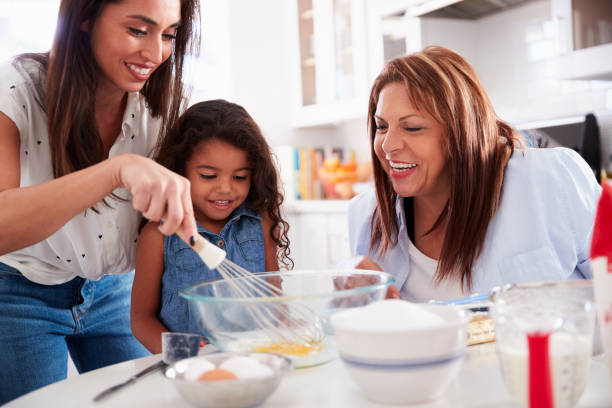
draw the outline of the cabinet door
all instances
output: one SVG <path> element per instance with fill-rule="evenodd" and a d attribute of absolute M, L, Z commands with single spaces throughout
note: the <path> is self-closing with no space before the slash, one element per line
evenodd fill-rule
<path fill-rule="evenodd" d="M 559 49 L 561 54 L 565 54 L 584 49 L 612 43 L 612 2 L 609 0 L 552 0 L 551 4 L 552 8 L 552 15 L 557 27 L 559 42 Z"/>
<path fill-rule="evenodd" d="M 297 43 L 299 44 L 297 48 L 298 54 L 297 58 L 298 64 L 296 69 L 300 82 L 295 96 L 299 97 L 299 101 L 294 101 L 295 104 L 302 106 L 308 106 L 316 104 L 317 100 L 317 71 L 319 70 L 315 51 L 316 47 L 315 42 L 314 17 L 313 0 L 297 0 L 295 4 L 297 9 L 292 9 L 293 12 L 290 21 L 294 21 L 296 13 L 297 15 Z"/>
<path fill-rule="evenodd" d="M 327 235 L 325 214 L 299 214 L 295 216 L 292 226 L 294 233 L 291 239 L 292 252 L 296 270 L 315 269 L 326 269 L 329 267 L 328 260 Z"/>
<path fill-rule="evenodd" d="M 349 257 L 348 231 L 346 213 L 295 213 L 286 217 L 291 226 L 289 235 L 291 248 L 291 256 L 294 261 L 296 270 L 321 269 L 334 269 L 338 262 Z"/>
<path fill-rule="evenodd" d="M 290 78 L 292 121 L 296 127 L 334 123 L 343 120 L 358 116 L 367 108 L 368 71 L 366 49 L 367 32 L 365 21 L 365 0 L 295 0 L 293 6 L 290 10 L 290 21 L 298 21 L 290 39 L 292 66 Z"/>
<path fill-rule="evenodd" d="M 386 61 L 420 50 L 422 46 L 422 35 L 421 20 L 417 17 L 412 16 L 408 11 L 409 7 L 415 5 L 415 0 L 400 1 L 390 4 L 382 3 L 377 0 L 368 0 L 366 12 L 368 16 L 369 42 L 370 69 L 373 74 L 373 79 L 381 70 Z"/>
<path fill-rule="evenodd" d="M 612 0 L 551 0 L 552 14 L 557 30 L 560 57 L 558 65 L 558 69 L 561 79 L 598 79 L 608 81 L 612 80 Z"/>
<path fill-rule="evenodd" d="M 342 213 L 337 214 L 328 214 L 326 222 L 327 262 L 330 268 L 334 268 L 340 261 L 345 260 L 350 256 L 350 251 L 348 239 L 348 222 L 346 214 Z"/>

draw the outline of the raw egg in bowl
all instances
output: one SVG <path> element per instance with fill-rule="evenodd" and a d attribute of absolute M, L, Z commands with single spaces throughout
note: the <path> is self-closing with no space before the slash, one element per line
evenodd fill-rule
<path fill-rule="evenodd" d="M 292 362 L 287 358 L 279 355 L 259 353 L 240 354 L 230 353 L 214 353 L 181 360 L 170 365 L 165 371 L 165 378 L 173 382 L 182 397 L 195 407 L 204 408 L 222 407 L 231 408 L 243 408 L 258 405 L 267 399 L 277 388 L 284 374 L 292 369 Z"/>

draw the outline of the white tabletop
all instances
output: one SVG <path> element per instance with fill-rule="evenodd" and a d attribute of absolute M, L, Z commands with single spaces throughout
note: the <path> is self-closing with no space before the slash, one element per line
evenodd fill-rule
<path fill-rule="evenodd" d="M 170 380 L 165 379 L 160 372 L 154 373 L 119 391 L 97 404 L 92 401 L 93 397 L 105 388 L 127 379 L 138 371 L 160 360 L 160 356 L 151 356 L 114 365 L 79 375 L 32 392 L 9 403 L 5 408 L 32 407 L 64 408 L 75 407 L 148 407 L 191 407 L 182 398 Z M 279 387 L 261 407 L 270 408 L 302 407 L 331 408 L 343 407 L 372 408 L 385 406 L 367 400 L 351 380 L 338 358 L 321 366 L 294 370 L 286 375 Z M 468 347 L 468 354 L 460 373 L 440 399 L 429 403 L 411 406 L 424 408 L 493 407 L 515 407 L 504 387 L 494 343 Z M 611 380 L 602 355 L 593 357 L 587 387 L 578 404 L 582 408 L 612 408 Z"/>

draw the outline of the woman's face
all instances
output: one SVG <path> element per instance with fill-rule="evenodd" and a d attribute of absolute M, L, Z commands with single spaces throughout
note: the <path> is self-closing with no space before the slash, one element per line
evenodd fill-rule
<path fill-rule="evenodd" d="M 141 90 L 147 80 L 153 72 L 157 68 L 171 55 L 174 37 L 181 18 L 180 10 L 181 4 L 180 0 L 123 0 L 119 2 L 106 5 L 90 31 L 92 52 L 101 70 L 100 86 L 113 87 L 125 92 L 133 92 Z"/>
<path fill-rule="evenodd" d="M 225 142 L 216 139 L 212 139 L 197 146 L 185 165 L 185 174 L 191 184 L 191 195 L 196 219 L 206 228 L 212 231 L 219 232 L 233 211 L 246 200 L 250 189 L 251 181 L 251 168 L 249 164 L 247 152 Z"/>
<path fill-rule="evenodd" d="M 388 175 L 397 194 L 403 197 L 426 197 L 438 199 L 445 203 L 450 193 L 449 177 L 446 168 L 446 157 L 444 153 L 444 143 L 445 135 L 442 125 L 426 112 L 413 105 L 409 97 L 408 89 L 405 85 L 398 83 L 391 83 L 383 87 L 379 97 L 374 119 L 376 126 L 376 132 L 374 142 L 375 153 L 383 168 Z"/>

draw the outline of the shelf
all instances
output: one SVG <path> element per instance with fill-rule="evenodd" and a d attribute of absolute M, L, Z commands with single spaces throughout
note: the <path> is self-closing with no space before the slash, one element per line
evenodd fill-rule
<path fill-rule="evenodd" d="M 363 118 L 367 116 L 368 99 L 365 97 L 359 98 L 359 97 L 344 101 L 325 104 L 317 104 L 302 106 L 297 112 L 293 112 L 290 118 L 290 122 L 294 128 L 304 128 L 320 126 L 337 126 L 344 121 L 359 118 Z"/>
<path fill-rule="evenodd" d="M 289 214 L 312 213 L 346 213 L 348 206 L 349 200 L 294 200 L 292 201 L 287 201 L 284 205 L 284 211 Z"/>
<path fill-rule="evenodd" d="M 314 19 L 313 18 L 313 13 L 314 15 L 312 8 L 301 13 L 300 18 L 304 20 Z"/>
<path fill-rule="evenodd" d="M 314 57 L 310 57 L 312 58 L 307 58 L 302 61 L 302 66 L 307 68 L 314 67 L 316 63 L 316 61 Z"/>
<path fill-rule="evenodd" d="M 515 129 L 519 130 L 525 130 L 543 128 L 549 127 L 566 125 L 580 123 L 584 122 L 584 115 L 580 116 L 575 116 L 555 118 L 526 122 L 522 122 L 514 124 Z"/>
<path fill-rule="evenodd" d="M 351 46 L 347 46 L 342 49 L 342 54 L 345 55 L 352 55 L 353 53 L 353 47 Z"/>
<path fill-rule="evenodd" d="M 561 72 L 560 79 L 604 80 L 612 80 L 612 43 L 609 43 L 574 51 L 566 55 L 559 57 L 559 72 Z"/>

